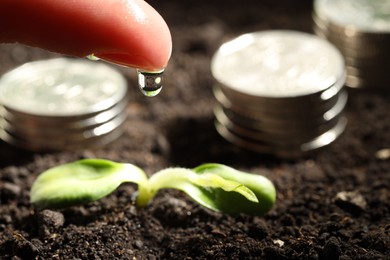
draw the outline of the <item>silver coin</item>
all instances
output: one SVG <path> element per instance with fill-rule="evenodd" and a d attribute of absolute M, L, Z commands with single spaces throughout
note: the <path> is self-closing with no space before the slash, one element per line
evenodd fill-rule
<path fill-rule="evenodd" d="M 308 118 L 321 116 L 326 111 L 335 105 L 341 90 L 345 82 L 345 78 L 344 76 L 341 82 L 333 86 L 324 91 L 317 97 L 313 96 L 307 97 L 298 97 L 294 99 L 290 98 L 282 99 L 274 99 L 258 98 L 257 100 L 252 98 L 250 99 L 244 96 L 230 92 L 228 89 L 222 88 L 213 88 L 214 95 L 220 104 L 224 107 L 242 114 L 254 114 L 258 117 L 263 117 L 284 118 L 288 117 L 295 118 Z"/>
<path fill-rule="evenodd" d="M 282 117 L 278 118 L 272 117 L 257 116 L 257 114 L 239 114 L 231 110 L 226 109 L 221 106 L 216 105 L 216 114 L 222 114 L 230 121 L 236 124 L 255 131 L 273 134 L 286 135 L 295 135 L 310 134 L 313 132 L 319 133 L 321 130 L 323 125 L 340 117 L 347 101 L 347 93 L 342 93 L 336 105 L 316 118 L 300 118 Z"/>
<path fill-rule="evenodd" d="M 58 147 L 62 146 L 65 142 L 80 142 L 86 139 L 101 135 L 103 134 L 102 130 L 106 130 L 106 131 L 115 129 L 114 124 L 115 124 L 117 128 L 124 118 L 123 114 L 119 116 L 111 121 L 95 127 L 90 129 L 78 130 L 80 131 L 65 132 L 58 129 L 54 129 L 50 131 L 46 130 L 42 132 L 39 132 L 39 129 L 23 128 L 17 128 L 11 125 L 9 125 L 3 129 L 13 136 L 28 141 L 38 143 L 50 143 L 53 145 L 58 145 Z M 99 133 L 99 135 L 96 134 Z"/>
<path fill-rule="evenodd" d="M 221 46 L 212 59 L 211 67 L 212 73 L 218 83 L 213 90 L 218 103 L 215 107 L 215 125 L 219 133 L 227 140 L 239 146 L 261 153 L 269 153 L 281 156 L 302 155 L 304 149 L 313 150 L 335 141 L 329 137 L 333 134 L 338 136 L 339 130 L 343 132 L 345 125 L 341 123 L 342 113 L 347 101 L 347 95 L 343 88 L 346 78 L 345 64 L 341 53 L 331 43 L 319 37 L 299 32 L 287 31 L 265 31 L 243 35 Z M 328 136 L 327 143 L 324 136 Z"/>
<path fill-rule="evenodd" d="M 123 124 L 126 118 L 125 113 L 115 118 L 110 121 L 95 127 L 96 128 L 85 130 L 81 130 L 77 132 L 59 133 L 54 131 L 42 133 L 25 129 L 8 127 L 7 129 L 0 129 L 2 139 L 6 141 L 26 149 L 30 149 L 33 147 L 34 152 L 41 148 L 41 151 L 56 150 L 66 150 L 70 147 L 75 147 L 77 146 L 87 148 L 86 143 L 93 144 L 93 142 L 97 142 L 101 139 L 120 128 Z"/>
<path fill-rule="evenodd" d="M 123 125 L 122 125 L 118 127 L 112 130 L 112 131 L 98 137 L 86 139 L 81 142 L 77 143 L 73 143 L 72 145 L 67 145 L 64 149 L 68 150 L 72 150 L 90 148 L 96 148 L 103 147 L 115 141 L 121 137 L 123 135 L 124 131 Z"/>
<path fill-rule="evenodd" d="M 390 33 L 390 0 L 316 0 L 314 3 L 314 9 L 317 16 L 326 21 L 328 20 L 343 27 L 356 28 L 360 31 L 379 33 L 383 32 Z"/>
<path fill-rule="evenodd" d="M 10 124 L 3 128 L 6 131 L 14 136 L 27 141 L 57 144 L 60 146 L 64 143 L 69 142 L 78 141 L 82 141 L 86 139 L 100 136 L 105 134 L 120 126 L 126 118 L 126 114 L 122 113 L 109 121 L 102 124 L 97 125 L 92 128 L 81 129 L 72 131 L 64 131 L 59 128 L 45 129 L 24 127 L 24 128 L 14 126 Z"/>
<path fill-rule="evenodd" d="M 260 153 L 272 154 L 279 157 L 288 158 L 292 158 L 301 157 L 306 155 L 314 151 L 324 147 L 330 144 L 336 140 L 344 131 L 346 127 L 347 123 L 346 118 L 342 117 L 334 127 L 328 131 L 317 137 L 299 146 L 294 146 L 290 147 L 270 145 L 265 144 L 262 142 L 257 142 L 237 135 L 229 131 L 225 126 L 221 124 L 217 121 L 215 123 L 216 128 L 220 135 L 233 144 L 238 146 L 244 149 Z"/>
<path fill-rule="evenodd" d="M 5 74 L 0 80 L 0 138 L 7 142 L 25 149 L 36 151 L 44 151 L 76 149 L 84 149 L 97 144 L 103 144 L 117 137 L 126 118 L 127 94 L 127 84 L 123 76 L 107 65 L 88 61 L 62 58 L 28 63 Z"/>
<path fill-rule="evenodd" d="M 0 115 L 0 122 L 3 120 L 5 124 L 10 124 L 17 128 L 23 128 L 32 129 L 41 132 L 54 131 L 65 133 L 73 131 L 78 131 L 93 128 L 110 120 L 124 112 L 128 103 L 126 98 L 118 103 L 106 110 L 91 114 L 72 117 L 67 116 L 63 117 L 57 117 L 37 116 L 16 111 L 4 107 L 2 119 Z"/>
<path fill-rule="evenodd" d="M 248 102 L 239 101 L 233 98 L 229 99 L 220 88 L 214 88 L 213 92 L 216 99 L 223 107 L 239 114 L 244 114 L 242 115 L 250 114 L 255 116 L 253 117 L 261 117 L 276 118 L 276 119 L 289 117 L 298 119 L 303 118 L 307 119 L 310 118 L 317 118 L 327 110 L 334 106 L 337 101 L 338 97 L 330 99 L 326 102 L 318 102 L 314 103 L 306 102 L 301 102 L 301 104 L 305 104 L 305 106 L 299 106 L 284 104 L 281 101 L 278 105 L 260 101 L 252 104 Z M 329 95 L 335 95 L 329 92 Z"/>
<path fill-rule="evenodd" d="M 334 120 L 326 124 L 322 125 L 320 131 L 314 131 L 308 132 L 302 135 L 286 136 L 282 136 L 273 135 L 269 133 L 264 133 L 251 130 L 239 125 L 235 124 L 232 122 L 222 122 L 218 120 L 218 122 L 225 126 L 231 133 L 242 138 L 250 140 L 254 142 L 259 142 L 266 146 L 273 147 L 281 146 L 293 148 L 297 149 L 304 143 L 309 142 L 313 139 L 326 132 L 333 128 L 338 122 L 338 120 Z"/>
<path fill-rule="evenodd" d="M 357 42 L 351 43 L 340 39 L 333 35 L 328 36 L 328 40 L 336 46 L 344 55 L 354 57 L 380 58 L 387 55 L 390 55 L 390 53 L 387 47 L 390 40 L 385 43 L 380 44 L 374 43 Z"/>
<path fill-rule="evenodd" d="M 389 38 L 385 38 L 375 41 L 365 36 L 358 38 L 353 39 L 353 38 L 330 31 L 326 29 L 324 30 L 319 29 L 315 24 L 313 28 L 314 33 L 323 38 L 328 40 L 338 48 L 339 48 L 343 55 L 348 55 L 356 57 L 368 56 L 368 57 L 384 55 L 389 55 L 390 53 L 389 49 L 387 47 L 390 41 L 390 36 Z"/>
<path fill-rule="evenodd" d="M 329 40 L 341 51 L 345 59 L 347 75 L 346 85 L 350 87 L 359 88 L 369 87 L 378 89 L 389 86 L 388 72 L 390 56 L 390 17 L 390 0 L 316 0 L 314 3 L 314 12 L 313 16 L 314 26 L 313 30 L 318 35 Z"/>
<path fill-rule="evenodd" d="M 318 17 L 315 13 L 312 15 L 313 23 L 313 27 L 317 33 L 319 32 L 328 37 L 331 36 L 338 40 L 342 42 L 351 44 L 356 46 L 360 46 L 362 44 L 372 44 L 379 45 L 384 44 L 388 41 L 390 36 L 388 32 L 368 32 L 362 31 L 355 27 L 348 26 L 344 27 L 336 24 L 330 21 L 326 21 Z"/>
<path fill-rule="evenodd" d="M 36 152 L 47 152 L 68 150 L 71 151 L 78 150 L 82 150 L 92 148 L 96 148 L 104 146 L 114 141 L 120 137 L 123 133 L 123 127 L 119 127 L 108 133 L 95 138 L 91 138 L 80 141 L 71 142 L 71 141 L 62 142 L 60 146 L 58 143 L 44 142 L 33 142 L 30 140 L 22 139 L 7 132 L 0 129 L 0 138 L 8 143 L 18 147 L 24 149 Z"/>
<path fill-rule="evenodd" d="M 58 59 L 32 62 L 24 65 L 5 74 L 0 80 L 0 103 L 7 108 L 33 115 L 46 116 L 73 116 L 84 115 L 104 110 L 112 106 L 124 98 L 127 91 L 126 81 L 122 75 L 107 65 L 96 62 L 84 60 L 62 58 Z"/>
<path fill-rule="evenodd" d="M 337 46 L 342 54 L 346 57 L 353 59 L 365 60 L 372 63 L 376 62 L 377 64 L 381 62 L 388 62 L 388 57 L 390 56 L 390 52 L 388 51 L 383 51 L 384 47 L 377 46 L 373 47 L 368 45 L 362 45 L 362 47 L 356 48 L 348 44 L 340 44 L 336 42 L 330 37 L 329 36 L 328 40 Z"/>
<path fill-rule="evenodd" d="M 281 117 L 265 116 L 259 116 L 259 114 L 253 113 L 237 113 L 237 111 L 225 108 L 221 106 L 222 109 L 229 119 L 241 125 L 254 129 L 261 131 L 274 132 L 288 132 L 297 134 L 306 132 L 305 129 L 313 129 L 318 126 L 327 122 L 328 120 L 322 119 L 324 114 L 311 117 L 307 116 L 306 118 L 303 116 L 285 116 Z"/>
<path fill-rule="evenodd" d="M 297 131 L 289 131 L 278 129 L 278 131 L 271 130 L 266 128 L 260 129 L 255 129 L 251 126 L 250 128 L 237 122 L 231 120 L 220 107 L 216 107 L 214 112 L 216 120 L 221 124 L 225 126 L 230 132 L 234 133 L 239 136 L 245 137 L 248 139 L 259 141 L 269 144 L 270 146 L 275 145 L 293 145 L 298 146 L 305 142 L 309 141 L 318 136 L 329 130 L 336 125 L 340 117 L 341 116 L 336 117 L 329 121 L 323 124 L 318 125 L 314 127 L 307 128 L 298 128 Z"/>
<path fill-rule="evenodd" d="M 221 85 L 238 93 L 255 97 L 280 98 L 302 96 L 320 92 L 325 90 L 336 83 L 344 75 L 344 61 L 339 51 L 328 42 L 316 36 L 300 32 L 277 30 L 275 31 L 266 31 L 246 34 L 222 45 L 213 57 L 211 66 L 212 74 Z"/>
<path fill-rule="evenodd" d="M 388 78 L 379 78 L 376 80 L 366 79 L 361 77 L 357 77 L 352 75 L 348 75 L 347 78 L 346 85 L 353 88 L 366 88 L 368 87 L 374 89 L 383 90 L 384 85 L 385 87 L 390 85 L 390 79 Z"/>

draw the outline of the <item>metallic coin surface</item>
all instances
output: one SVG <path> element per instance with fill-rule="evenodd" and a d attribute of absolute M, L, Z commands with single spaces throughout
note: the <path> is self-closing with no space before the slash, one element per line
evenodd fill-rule
<path fill-rule="evenodd" d="M 85 60 L 77 60 L 61 58 L 57 59 L 33 62 L 26 64 L 4 75 L 0 80 L 0 102 L 4 107 L 34 115 L 47 116 L 72 116 L 83 115 L 106 109 L 112 106 L 124 98 L 127 86 L 124 77 L 107 65 Z"/>
<path fill-rule="evenodd" d="M 278 118 L 270 117 L 255 117 L 255 114 L 250 116 L 236 113 L 232 110 L 226 109 L 219 105 L 215 105 L 215 116 L 223 120 L 219 120 L 221 123 L 229 121 L 235 124 L 254 131 L 271 134 L 277 136 L 295 136 L 310 135 L 314 132 L 318 134 L 323 130 L 323 126 L 338 119 L 341 115 L 346 103 L 346 98 L 341 96 L 340 102 L 328 111 L 314 118 L 305 118 L 307 119 L 300 118 L 282 117 Z"/>
<path fill-rule="evenodd" d="M 49 131 L 54 129 L 58 131 L 66 132 L 77 131 L 95 127 L 97 125 L 104 123 L 125 112 L 127 104 L 127 100 L 126 98 L 108 109 L 96 113 L 85 115 L 81 115 L 73 117 L 68 116 L 64 117 L 56 116 L 38 116 L 19 112 L 5 107 L 2 118 L 0 116 L 0 122 L 2 121 L 7 122 L 18 128 L 27 128 L 36 129 L 36 131 Z"/>
<path fill-rule="evenodd" d="M 222 45 L 212 59 L 211 68 L 212 73 L 217 82 L 213 90 L 217 103 L 214 110 L 215 126 L 220 135 L 235 145 L 257 152 L 271 154 L 282 157 L 291 157 L 300 156 L 330 144 L 344 131 L 346 123 L 343 112 L 347 102 L 347 92 L 343 89 L 347 76 L 343 57 L 336 47 L 327 41 L 317 36 L 291 31 L 277 30 L 251 33 L 238 37 Z"/>
<path fill-rule="evenodd" d="M 390 0 L 316 0 L 314 3 L 314 9 L 317 15 L 325 21 L 329 20 L 343 27 L 354 27 L 365 32 L 385 32 L 390 33 Z"/>
<path fill-rule="evenodd" d="M 3 125 L 3 129 L 10 134 L 26 141 L 59 144 L 59 145 L 69 141 L 82 141 L 86 139 L 99 136 L 108 133 L 118 127 L 123 123 L 126 118 L 126 114 L 122 113 L 113 118 L 107 122 L 100 124 L 94 125 L 93 127 L 76 129 L 72 130 L 67 129 L 63 129 L 60 127 L 55 128 L 55 127 L 48 128 L 44 127 L 27 127 L 29 126 L 21 127 L 20 125 L 16 126 L 11 123 L 13 122 L 8 122 L 8 124 Z"/>
<path fill-rule="evenodd" d="M 54 151 L 84 149 L 105 144 L 118 138 L 123 131 L 122 126 L 126 120 L 127 94 L 127 86 L 125 78 L 119 73 L 107 65 L 89 61 L 62 58 L 28 63 L 5 74 L 0 80 L 0 139 L 24 149 L 35 151 Z"/>
<path fill-rule="evenodd" d="M 30 140 L 26 140 L 25 138 L 21 138 L 5 131 L 0 131 L 0 138 L 8 143 L 18 147 L 24 149 L 36 152 L 43 152 L 60 151 L 67 150 L 71 151 L 78 150 L 95 147 L 101 147 L 110 143 L 116 140 L 122 135 L 123 131 L 123 127 L 119 127 L 105 134 L 91 138 L 81 140 L 73 141 L 65 139 L 58 139 L 63 141 L 55 142 L 46 142 Z"/>
<path fill-rule="evenodd" d="M 347 75 L 346 86 L 357 88 L 388 89 L 389 83 L 389 79 L 388 75 L 390 63 L 390 0 L 314 0 L 313 23 L 313 31 L 319 36 L 328 40 L 336 46 L 341 52 L 345 58 Z"/>
<path fill-rule="evenodd" d="M 346 127 L 347 123 L 346 118 L 342 117 L 334 127 L 322 134 L 307 142 L 297 146 L 295 145 L 290 146 L 276 145 L 270 145 L 243 137 L 231 132 L 228 128 L 216 121 L 215 126 L 219 134 L 225 138 L 228 141 L 244 149 L 249 150 L 260 153 L 272 154 L 284 158 L 294 158 L 301 157 L 307 155 L 312 152 L 329 145 L 343 133 Z"/>
<path fill-rule="evenodd" d="M 293 128 L 291 131 L 280 131 L 280 129 L 274 130 L 276 129 L 255 129 L 256 126 L 247 126 L 232 120 L 227 116 L 223 110 L 216 107 L 214 112 L 216 121 L 226 127 L 231 132 L 251 140 L 260 141 L 270 146 L 279 145 L 293 145 L 298 146 L 303 143 L 307 142 L 329 130 L 336 125 L 340 117 L 335 118 L 323 124 L 318 125 L 314 127 L 298 128 L 295 132 Z"/>
<path fill-rule="evenodd" d="M 344 61 L 339 51 L 328 42 L 316 36 L 300 32 L 284 30 L 274 30 L 245 34 L 222 45 L 213 58 L 211 66 L 212 74 L 222 85 L 237 92 L 252 96 L 275 98 L 281 98 L 308 95 L 325 90 L 338 81 L 344 73 Z"/>
<path fill-rule="evenodd" d="M 278 118 L 282 117 L 285 118 L 289 116 L 293 118 L 300 118 L 317 117 L 335 105 L 339 98 L 339 95 L 345 82 L 345 78 L 344 76 L 339 85 L 330 86 L 326 91 L 321 92 L 316 95 L 306 96 L 294 98 L 269 99 L 260 97 L 256 99 L 252 97 L 243 96 L 238 93 L 233 92 L 223 87 L 216 87 L 213 89 L 214 95 L 220 104 L 221 103 L 224 107 L 243 114 L 256 114 L 257 117 L 271 117 Z"/>

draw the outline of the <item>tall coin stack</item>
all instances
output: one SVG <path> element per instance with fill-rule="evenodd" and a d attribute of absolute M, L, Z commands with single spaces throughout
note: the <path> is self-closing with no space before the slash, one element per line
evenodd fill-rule
<path fill-rule="evenodd" d="M 218 84 L 214 87 L 214 92 L 217 102 L 214 113 L 216 129 L 225 139 L 236 145 L 256 152 L 276 155 L 282 157 L 291 158 L 301 156 L 331 143 L 344 131 L 346 124 L 346 119 L 341 115 L 347 101 L 347 94 L 343 87 L 345 80 L 345 67 L 343 59 L 339 51 L 327 41 L 316 36 L 300 32 L 281 30 L 255 32 L 242 35 L 222 45 L 212 58 L 211 71 Z"/>
<path fill-rule="evenodd" d="M 320 36 L 327 39 L 339 48 L 345 58 L 347 74 L 346 85 L 351 87 L 360 88 L 389 88 L 390 84 L 390 79 L 389 75 L 390 69 L 390 0 L 315 0 L 313 16 L 315 33 Z"/>
<path fill-rule="evenodd" d="M 122 125 L 126 117 L 127 91 L 126 81 L 122 75 L 107 65 L 96 62 L 74 59 L 61 58 L 49 60 L 38 61 L 25 64 L 7 73 L 0 78 L 0 138 L 9 143 L 28 150 L 37 151 L 52 151 L 81 149 L 104 145 L 119 137 L 122 132 Z"/>

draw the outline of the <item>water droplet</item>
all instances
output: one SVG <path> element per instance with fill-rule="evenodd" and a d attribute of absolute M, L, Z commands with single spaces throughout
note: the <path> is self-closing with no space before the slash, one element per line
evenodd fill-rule
<path fill-rule="evenodd" d="M 100 58 L 99 58 L 93 54 L 89 54 L 91 55 L 86 56 L 89 60 L 94 61 L 100 60 Z"/>
<path fill-rule="evenodd" d="M 153 72 L 147 71 L 137 70 L 138 76 L 138 84 L 140 89 L 142 93 L 146 96 L 152 97 L 157 95 L 161 90 L 163 86 L 163 74 L 164 70 Z"/>

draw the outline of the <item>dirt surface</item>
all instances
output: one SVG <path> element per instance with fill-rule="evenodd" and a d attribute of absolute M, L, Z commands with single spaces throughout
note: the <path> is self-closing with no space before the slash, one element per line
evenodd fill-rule
<path fill-rule="evenodd" d="M 311 32 L 311 1 L 178 1 L 172 1 L 152 1 L 153 5 L 159 10 L 171 28 L 174 44 L 172 60 L 166 72 L 165 87 L 161 94 L 154 98 L 144 98 L 135 86 L 136 78 L 133 70 L 119 68 L 128 79 L 130 87 L 130 101 L 124 135 L 114 143 L 98 149 L 88 149 L 74 152 L 36 153 L 24 151 L 0 141 L 0 259 L 390 259 L 390 158 L 376 154 L 378 150 L 390 148 L 390 94 L 359 90 L 349 90 L 349 101 L 345 113 L 349 121 L 348 127 L 340 139 L 318 154 L 295 160 L 284 160 L 241 150 L 224 141 L 214 130 L 212 110 L 215 103 L 211 90 L 213 82 L 209 69 L 210 58 L 221 43 L 242 33 L 268 29 L 290 29 Z M 118 190 L 101 201 L 60 211 L 36 211 L 29 203 L 29 190 L 35 177 L 49 167 L 79 159 L 95 157 L 137 164 L 150 174 L 168 166 L 192 167 L 205 162 L 225 163 L 239 169 L 267 176 L 274 182 L 277 189 L 277 201 L 273 210 L 264 217 L 242 216 L 230 216 L 209 211 L 197 205 L 180 192 L 169 190 L 161 191 L 149 206 L 141 209 L 134 206 L 130 198 L 136 189 L 135 185 L 123 185 Z M 1 45 L 0 50 L 0 73 L 4 72 L 22 63 L 58 55 L 17 45 Z"/>

